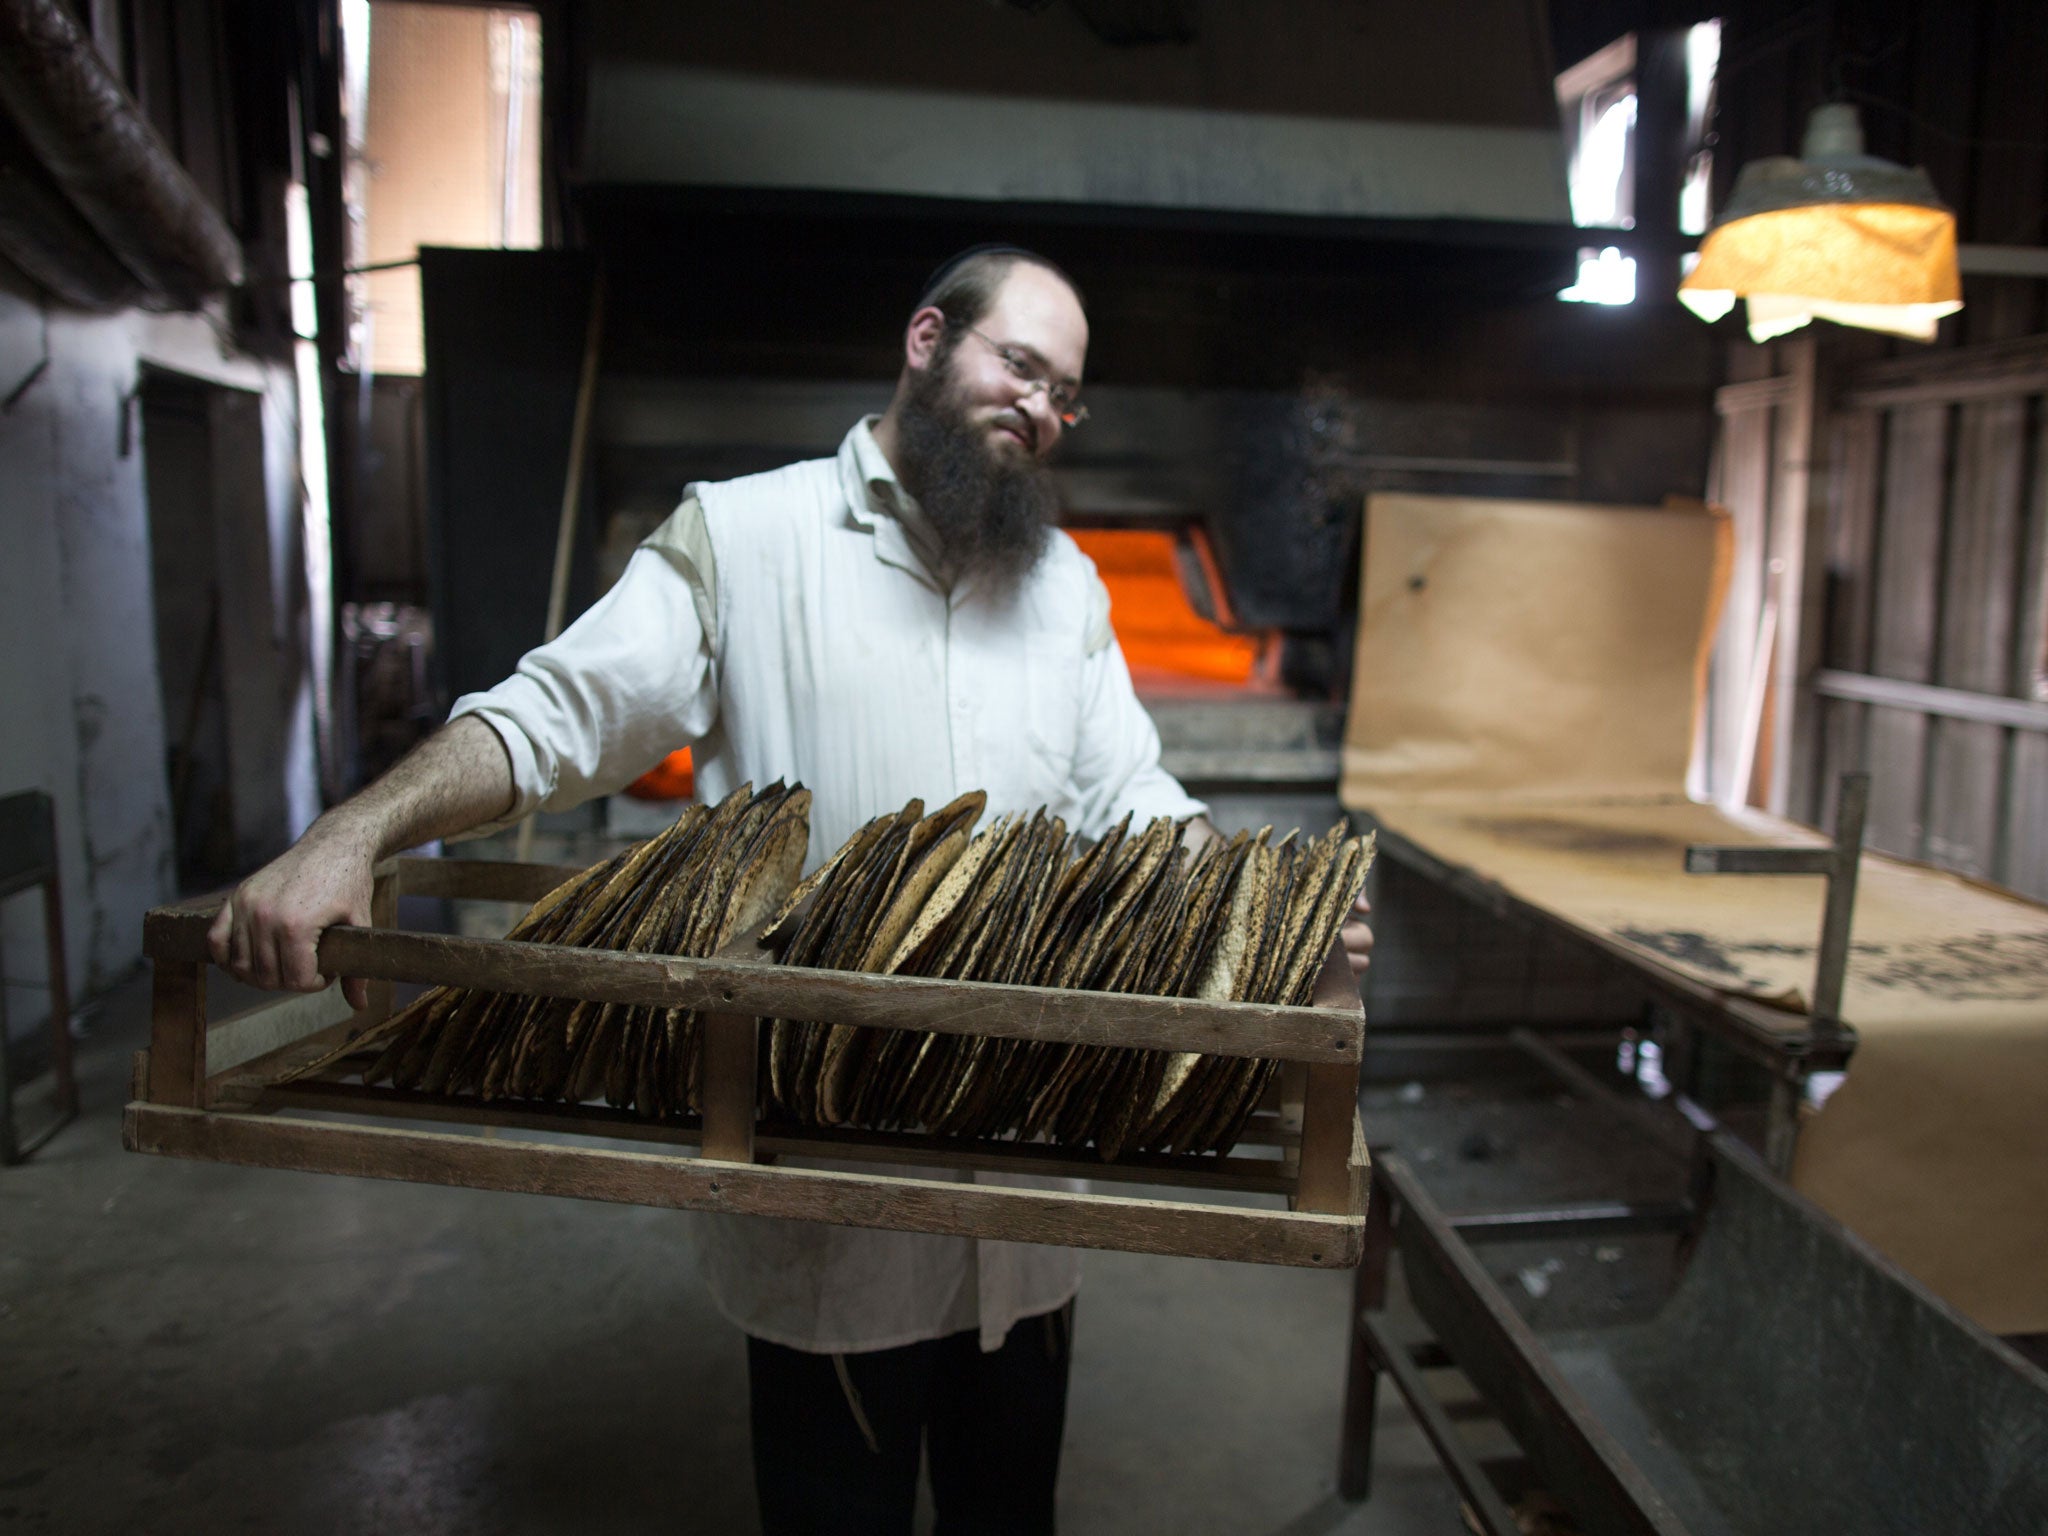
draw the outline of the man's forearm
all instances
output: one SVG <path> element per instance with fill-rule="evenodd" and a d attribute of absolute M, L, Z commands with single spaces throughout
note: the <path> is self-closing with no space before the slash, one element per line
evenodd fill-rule
<path fill-rule="evenodd" d="M 345 838 L 376 860 L 431 840 L 456 835 L 507 814 L 514 802 L 515 790 L 509 758 L 496 731 L 477 716 L 465 715 L 427 738 L 377 781 L 323 815 L 308 832 L 309 839 Z"/>
<path fill-rule="evenodd" d="M 316 956 L 320 932 L 335 924 L 363 925 L 369 921 L 374 866 L 379 859 L 427 840 L 463 831 L 509 812 L 515 799 L 510 760 L 496 732 L 482 720 L 465 716 L 429 738 L 390 771 L 351 800 L 325 813 L 291 849 L 244 881 L 222 905 L 207 933 L 211 958 L 242 980 L 261 987 L 313 990 L 324 984 Z M 345 983 L 350 1002 L 360 1009 L 367 998 L 360 980 Z"/>

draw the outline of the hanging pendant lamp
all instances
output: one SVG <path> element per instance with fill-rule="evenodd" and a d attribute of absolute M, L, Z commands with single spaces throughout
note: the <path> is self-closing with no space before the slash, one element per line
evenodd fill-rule
<path fill-rule="evenodd" d="M 1962 309 L 1954 214 L 1940 200 L 1925 172 L 1867 155 L 1855 107 L 1832 103 L 1813 110 L 1799 159 L 1776 155 L 1744 166 L 1727 205 L 1702 243 L 1697 264 L 1681 285 L 1678 298 L 1705 321 L 1717 321 L 1743 297 L 1751 340 L 1762 342 L 1820 319 L 1931 342 L 1941 318 Z"/>

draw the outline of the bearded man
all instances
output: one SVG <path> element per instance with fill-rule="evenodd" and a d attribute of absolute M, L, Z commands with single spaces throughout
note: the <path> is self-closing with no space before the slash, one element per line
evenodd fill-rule
<path fill-rule="evenodd" d="M 714 802 L 745 781 L 799 780 L 812 790 L 810 869 L 871 817 L 917 796 L 933 806 L 980 787 L 992 816 L 1046 807 L 1091 839 L 1123 817 L 1198 817 L 1205 809 L 1160 767 L 1158 735 L 1134 695 L 1094 567 L 1051 522 L 1058 500 L 1045 459 L 1086 413 L 1078 400 L 1089 330 L 1076 286 L 1046 259 L 1014 247 L 985 247 L 954 257 L 929 282 L 904 332 L 904 363 L 887 412 L 856 424 L 833 457 L 720 484 L 699 484 L 634 556 L 619 583 L 558 639 L 526 656 L 511 679 L 456 703 L 450 725 L 239 888 L 211 932 L 214 960 L 256 985 L 317 989 L 316 940 L 327 924 L 368 922 L 372 869 L 379 858 L 433 838 L 487 830 L 617 790 L 678 746 L 693 746 L 700 794 Z M 940 1531 L 1051 1531 L 1079 1258 L 1067 1249 L 730 1216 L 700 1224 L 705 1277 L 719 1309 L 748 1334 L 756 1483 L 767 1532 L 909 1532 L 920 1451 L 927 1452 Z"/>

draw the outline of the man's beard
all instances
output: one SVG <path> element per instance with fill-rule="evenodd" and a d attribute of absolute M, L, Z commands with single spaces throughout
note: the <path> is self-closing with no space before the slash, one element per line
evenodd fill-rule
<path fill-rule="evenodd" d="M 939 537 L 956 578 L 980 577 L 996 592 L 1012 591 L 1037 564 L 1059 504 L 1054 475 L 1036 458 L 1006 459 L 988 445 L 986 428 L 978 428 L 951 382 L 950 355 L 913 374 L 899 417 L 902 478 Z"/>

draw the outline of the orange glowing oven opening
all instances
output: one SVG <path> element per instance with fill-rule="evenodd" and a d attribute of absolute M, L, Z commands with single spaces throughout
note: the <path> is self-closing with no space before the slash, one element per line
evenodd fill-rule
<path fill-rule="evenodd" d="M 1181 575 L 1184 561 L 1198 561 L 1201 579 L 1218 607 L 1222 601 L 1222 584 L 1201 529 L 1190 525 L 1176 530 L 1081 527 L 1067 530 L 1095 564 L 1110 596 L 1112 625 L 1139 691 L 1169 690 L 1190 684 L 1261 690 L 1275 686 L 1267 675 L 1268 635 L 1236 632 L 1197 611 Z"/>
<path fill-rule="evenodd" d="M 685 747 L 671 753 L 659 763 L 626 787 L 624 793 L 634 798 L 653 801 L 686 800 L 694 795 L 694 768 L 691 750 Z"/>

